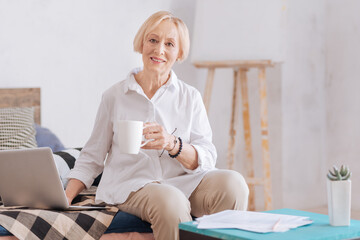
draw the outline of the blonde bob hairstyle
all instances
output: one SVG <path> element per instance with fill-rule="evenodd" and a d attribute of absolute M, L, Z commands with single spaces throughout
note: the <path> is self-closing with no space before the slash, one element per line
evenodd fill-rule
<path fill-rule="evenodd" d="M 179 36 L 179 55 L 177 61 L 181 62 L 185 60 L 189 54 L 190 42 L 189 34 L 188 29 L 184 22 L 180 19 L 176 17 L 169 12 L 165 11 L 159 11 L 150 16 L 142 25 L 138 31 L 134 39 L 133 43 L 134 47 L 134 51 L 142 54 L 144 42 L 146 38 L 150 31 L 160 24 L 163 20 L 168 20 L 174 23 L 177 29 Z"/>

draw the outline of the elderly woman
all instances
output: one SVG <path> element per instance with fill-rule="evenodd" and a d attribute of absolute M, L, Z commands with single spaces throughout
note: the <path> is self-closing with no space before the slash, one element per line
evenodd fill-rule
<path fill-rule="evenodd" d="M 103 175 L 96 194 L 96 202 L 103 202 L 117 205 L 120 210 L 133 214 L 150 223 L 156 240 L 178 239 L 178 223 L 192 220 L 192 216 L 198 217 L 228 209 L 247 210 L 248 188 L 243 178 L 238 172 L 227 170 L 219 170 L 215 168 L 217 153 L 212 141 L 212 133 L 205 109 L 199 92 L 179 79 L 172 70 L 173 63 L 183 61 L 188 57 L 190 43 L 188 30 L 183 21 L 168 12 L 162 11 L 151 15 L 140 28 L 134 39 L 134 50 L 142 54 L 143 67 L 131 71 L 125 80 L 117 83 L 104 93 L 97 115 L 92 135 L 84 147 L 73 169 L 69 175 L 70 180 L 65 191 L 70 203 L 80 191 L 91 186 L 94 179 L 103 171 Z M 154 139 L 143 147 L 137 155 L 121 153 L 115 139 L 118 134 L 114 124 L 120 120 L 137 120 L 145 122 L 143 133 L 146 139 Z"/>

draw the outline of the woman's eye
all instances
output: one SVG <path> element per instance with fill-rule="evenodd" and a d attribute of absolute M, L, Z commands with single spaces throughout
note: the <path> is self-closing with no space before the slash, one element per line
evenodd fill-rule
<path fill-rule="evenodd" d="M 156 43 L 157 41 L 154 39 L 153 39 L 148 40 L 152 43 Z"/>
<path fill-rule="evenodd" d="M 165 45 L 169 46 L 174 47 L 174 44 L 170 42 Z"/>

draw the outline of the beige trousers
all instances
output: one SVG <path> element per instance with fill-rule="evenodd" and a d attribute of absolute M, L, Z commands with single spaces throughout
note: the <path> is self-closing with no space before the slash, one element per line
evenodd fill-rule
<path fill-rule="evenodd" d="M 131 193 L 125 203 L 118 205 L 119 209 L 137 216 L 150 223 L 156 240 L 179 240 L 179 235 L 178 224 L 181 222 L 192 221 L 192 216 L 199 217 L 205 214 L 212 214 L 226 209 L 247 210 L 248 196 L 249 192 L 248 187 L 242 175 L 235 171 L 229 170 L 215 170 L 206 174 L 200 183 L 191 195 L 188 200 L 183 193 L 175 187 L 163 184 L 155 183 L 148 184 L 136 192 Z"/>

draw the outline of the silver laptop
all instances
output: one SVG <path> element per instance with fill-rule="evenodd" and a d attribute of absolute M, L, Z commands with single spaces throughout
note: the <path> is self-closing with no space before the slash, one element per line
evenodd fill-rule
<path fill-rule="evenodd" d="M 78 210 L 87 210 L 106 209 L 105 207 L 95 206 L 70 206 L 68 203 L 59 174 L 56 167 L 52 152 L 50 148 L 29 148 L 31 149 L 9 150 L 0 151 L 0 193 L 4 206 L 23 206 L 32 208 L 49 209 Z"/>

